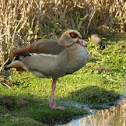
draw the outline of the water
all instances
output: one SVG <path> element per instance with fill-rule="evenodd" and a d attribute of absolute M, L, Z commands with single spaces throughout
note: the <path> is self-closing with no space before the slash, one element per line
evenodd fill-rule
<path fill-rule="evenodd" d="M 72 120 L 72 121 L 66 124 L 60 125 L 57 126 L 126 126 L 126 106 L 123 108 L 119 108 L 113 109 L 115 108 L 107 109 L 100 110 L 96 112 L 94 113 L 96 114 L 86 116 L 76 120 Z"/>
<path fill-rule="evenodd" d="M 75 119 L 66 124 L 58 125 L 54 125 L 57 126 L 126 126 L 126 99 L 121 99 L 121 102 L 119 101 L 117 101 L 121 103 L 118 104 L 120 105 L 114 106 L 109 107 L 109 109 L 95 110 L 89 111 L 93 114 L 90 114 L 81 118 L 77 119 Z"/>

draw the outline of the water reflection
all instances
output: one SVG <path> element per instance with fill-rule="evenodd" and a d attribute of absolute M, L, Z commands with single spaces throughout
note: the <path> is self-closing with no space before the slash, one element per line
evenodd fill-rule
<path fill-rule="evenodd" d="M 62 125 L 56 125 L 59 126 L 126 126 L 126 100 L 122 100 L 124 101 L 122 102 L 117 106 L 111 107 L 108 109 L 104 109 L 96 111 L 93 115 L 89 115 L 79 119 L 73 120 L 70 122 L 66 124 Z"/>

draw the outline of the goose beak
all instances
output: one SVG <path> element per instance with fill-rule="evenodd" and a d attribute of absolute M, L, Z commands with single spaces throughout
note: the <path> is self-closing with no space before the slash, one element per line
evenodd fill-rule
<path fill-rule="evenodd" d="M 81 39 L 76 42 L 77 43 L 84 47 L 88 47 L 87 46 L 83 41 L 83 39 L 82 41 Z"/>

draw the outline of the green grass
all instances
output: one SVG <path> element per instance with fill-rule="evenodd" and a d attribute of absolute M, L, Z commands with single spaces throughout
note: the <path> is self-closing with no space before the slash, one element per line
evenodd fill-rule
<path fill-rule="evenodd" d="M 13 90 L 7 89 L 1 85 L 0 86 L 1 91 L 0 94 L 2 96 L 11 96 L 10 99 L 13 99 L 13 106 L 9 102 L 3 103 L 5 104 L 0 103 L 3 106 L 0 106 L 0 117 L 1 119 L 0 124 L 4 126 L 9 126 L 10 122 L 12 126 L 16 126 L 16 125 L 20 126 L 24 125 L 31 126 L 31 124 L 37 126 L 42 126 L 44 122 L 44 124 L 51 124 L 65 122 L 63 123 L 67 122 L 73 118 L 86 114 L 88 112 L 83 108 L 78 108 L 66 106 L 64 106 L 68 108 L 67 109 L 63 111 L 61 110 L 54 110 L 50 108 L 47 104 L 48 104 L 48 99 L 44 99 L 43 97 L 40 98 L 30 94 L 31 93 L 27 93 L 21 89 L 14 88 L 16 89 Z M 26 105 L 22 105 L 24 106 L 19 105 L 17 101 L 18 101 L 19 98 L 27 99 L 28 102 L 30 102 Z"/>
<path fill-rule="evenodd" d="M 8 89 L 0 84 L 0 96 L 12 96 L 16 99 L 22 98 L 30 101 L 29 105 L 21 106 L 16 105 L 8 110 L 8 108 L 4 108 L 5 112 L 1 112 L 2 110 L 0 107 L 0 117 L 1 119 L 0 124 L 4 126 L 8 126 L 11 121 L 11 125 L 16 126 L 26 125 L 32 126 L 30 125 L 40 126 L 44 123 L 49 124 L 55 123 L 66 122 L 73 118 L 77 117 L 84 114 L 88 112 L 83 108 L 70 107 L 69 105 L 65 104 L 64 105 L 65 101 L 76 102 L 87 104 L 94 105 L 108 104 L 113 102 L 118 99 L 119 99 L 120 95 L 123 95 L 122 92 L 125 88 L 126 79 L 126 36 L 121 39 L 120 40 L 115 38 L 105 39 L 104 40 L 106 47 L 104 50 L 100 50 L 99 47 L 93 46 L 90 44 L 88 45 L 89 53 L 91 58 L 85 67 L 73 74 L 69 75 L 63 77 L 58 79 L 55 95 L 55 99 L 57 104 L 62 105 L 67 107 L 66 111 L 56 110 L 52 110 L 47 106 L 48 102 L 51 92 L 51 87 L 52 79 L 43 79 L 36 77 L 29 72 L 21 73 L 17 72 L 7 78 L 11 81 L 12 89 Z M 11 113 L 9 117 L 3 116 L 7 113 Z M 93 60 L 92 57 L 96 57 Z"/>

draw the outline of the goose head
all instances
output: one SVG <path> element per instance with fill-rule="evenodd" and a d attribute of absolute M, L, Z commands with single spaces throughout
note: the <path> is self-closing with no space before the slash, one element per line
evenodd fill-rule
<path fill-rule="evenodd" d="M 88 46 L 84 43 L 83 42 L 81 34 L 77 31 L 75 30 L 68 30 L 63 33 L 58 41 L 59 45 L 61 45 L 67 48 L 68 47 L 70 47 L 76 44 L 78 44 L 84 47 L 86 47 Z"/>

